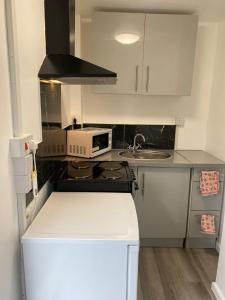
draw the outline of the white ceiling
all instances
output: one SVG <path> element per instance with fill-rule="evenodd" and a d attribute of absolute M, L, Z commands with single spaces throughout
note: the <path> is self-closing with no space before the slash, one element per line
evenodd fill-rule
<path fill-rule="evenodd" d="M 76 4 L 78 12 L 80 13 L 82 17 L 90 17 L 93 13 L 94 10 L 124 11 L 157 12 L 170 12 L 195 13 L 200 16 L 200 20 L 205 21 L 217 21 L 225 19 L 225 0 L 76 0 Z"/>

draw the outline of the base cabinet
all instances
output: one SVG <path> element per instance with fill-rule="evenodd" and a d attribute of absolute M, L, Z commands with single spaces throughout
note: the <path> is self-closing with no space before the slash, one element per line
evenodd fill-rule
<path fill-rule="evenodd" d="M 188 210 L 190 176 L 190 168 L 163 168 L 139 167 L 137 171 L 139 190 L 136 194 L 135 201 L 138 216 L 140 232 L 140 236 L 142 240 L 151 239 L 156 242 L 159 239 L 174 239 L 175 242 L 178 239 L 184 239 L 186 235 L 186 230 Z"/>
<path fill-rule="evenodd" d="M 221 220 L 221 212 L 223 203 L 224 185 L 224 175 L 225 169 L 212 166 L 211 167 L 199 168 L 193 168 L 192 171 L 191 181 L 190 196 L 189 215 L 188 219 L 187 234 L 186 242 L 185 244 L 186 248 L 215 248 L 217 239 L 219 237 Z M 219 190 L 217 194 L 207 196 L 203 196 L 200 191 L 200 181 L 201 171 L 218 171 L 220 175 L 219 178 Z M 208 234 L 202 231 L 201 224 L 202 215 L 210 215 L 214 216 L 215 224 L 215 234 L 208 233 Z"/>
<path fill-rule="evenodd" d="M 205 248 L 215 248 L 217 239 L 219 235 L 221 219 L 221 210 L 223 205 L 224 185 L 225 170 L 214 166 L 202 168 L 175 168 L 139 167 L 135 169 L 135 174 L 138 180 L 139 190 L 135 192 L 134 197 L 138 217 L 141 242 L 143 246 L 168 247 Z M 201 170 L 215 170 L 220 172 L 219 192 L 215 195 L 211 196 L 203 197 L 200 192 L 200 174 Z M 205 214 L 215 216 L 215 220 L 216 234 L 204 234 L 201 229 L 201 217 Z"/>

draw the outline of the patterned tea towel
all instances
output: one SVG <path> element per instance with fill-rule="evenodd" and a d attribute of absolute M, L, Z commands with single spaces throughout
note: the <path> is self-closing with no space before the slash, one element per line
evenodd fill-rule
<path fill-rule="evenodd" d="M 207 234 L 214 234 L 216 233 L 215 220 L 215 216 L 213 215 L 202 215 L 201 218 L 201 229 L 202 233 Z"/>
<path fill-rule="evenodd" d="M 217 171 L 201 171 L 200 178 L 200 191 L 202 196 L 206 196 L 215 195 L 219 192 L 219 172 Z"/>

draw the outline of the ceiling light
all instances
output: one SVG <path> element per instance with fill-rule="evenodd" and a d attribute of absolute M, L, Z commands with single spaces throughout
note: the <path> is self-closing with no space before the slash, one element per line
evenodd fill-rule
<path fill-rule="evenodd" d="M 128 44 L 126 45 L 136 43 L 140 38 L 141 37 L 137 34 L 131 33 L 122 33 L 124 34 L 119 34 L 115 35 L 115 40 L 120 43 L 123 44 Z"/>

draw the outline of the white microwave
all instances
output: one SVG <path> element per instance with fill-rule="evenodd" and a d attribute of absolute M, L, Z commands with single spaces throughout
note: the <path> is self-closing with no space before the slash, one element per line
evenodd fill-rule
<path fill-rule="evenodd" d="M 67 130 L 67 155 L 89 158 L 95 157 L 104 153 L 112 149 L 112 129 L 87 127 L 87 128 L 78 129 L 74 130 Z"/>

